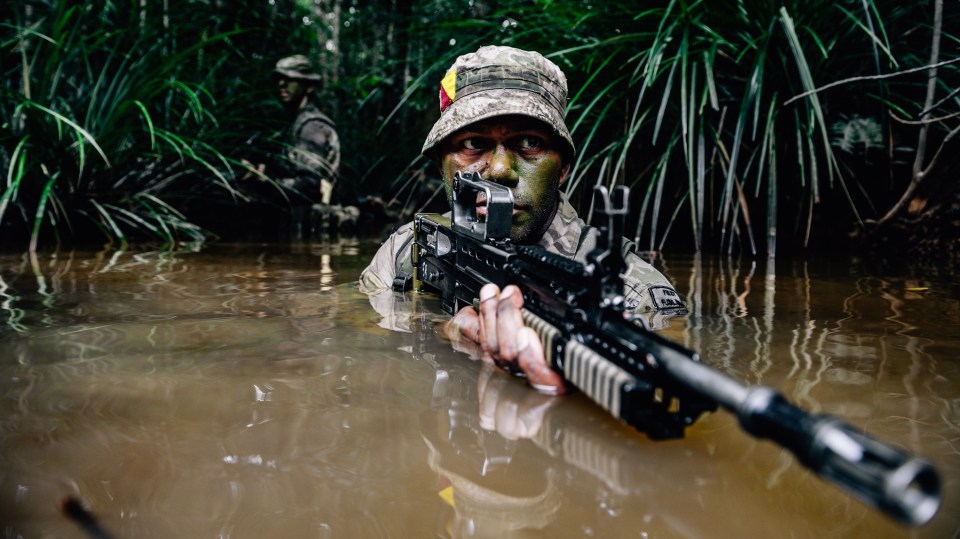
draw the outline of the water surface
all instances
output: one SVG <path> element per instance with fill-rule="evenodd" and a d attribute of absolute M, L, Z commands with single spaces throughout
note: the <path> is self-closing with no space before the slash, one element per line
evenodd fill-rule
<path fill-rule="evenodd" d="M 854 260 L 760 262 L 675 256 L 656 261 L 692 307 L 689 317 L 671 320 L 662 333 L 700 352 L 707 364 L 744 382 L 771 384 L 807 410 L 836 414 L 872 434 L 932 460 L 944 478 L 945 504 L 933 522 L 919 529 L 906 529 L 809 473 L 780 447 L 745 436 L 729 413 L 704 416 L 681 440 L 655 442 L 610 418 L 582 396 L 546 397 L 454 350 L 433 332 L 436 304 L 418 296 L 367 298 L 353 283 L 377 244 L 346 240 L 306 246 L 212 246 L 200 252 L 114 252 L 0 256 L 0 522 L 4 537 L 84 537 L 59 508 L 68 495 L 82 501 L 117 537 L 739 537 L 955 537 L 960 529 L 960 386 L 960 280 L 951 274 L 905 267 L 876 267 Z"/>

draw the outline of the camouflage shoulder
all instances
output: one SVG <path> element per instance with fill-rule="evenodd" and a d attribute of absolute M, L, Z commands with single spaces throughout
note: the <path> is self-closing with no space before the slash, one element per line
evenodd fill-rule
<path fill-rule="evenodd" d="M 392 234 L 386 240 L 380 247 L 369 264 L 362 272 L 360 276 L 360 283 L 362 291 L 369 292 L 391 288 L 394 280 L 398 273 L 409 267 L 412 272 L 412 265 L 410 261 L 410 253 L 413 237 L 413 223 L 411 222 L 402 226 Z"/>
<path fill-rule="evenodd" d="M 686 314 L 686 307 L 680 295 L 666 277 L 650 263 L 644 260 L 634 252 L 630 252 L 625 255 L 626 269 L 623 276 L 625 286 L 626 308 L 631 311 L 641 313 L 668 311 L 678 314 Z"/>

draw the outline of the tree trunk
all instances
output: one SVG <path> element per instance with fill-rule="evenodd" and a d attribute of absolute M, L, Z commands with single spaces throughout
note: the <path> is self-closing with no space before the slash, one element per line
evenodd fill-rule
<path fill-rule="evenodd" d="M 929 172 L 929 166 L 924 169 L 930 125 L 931 109 L 934 103 L 937 81 L 937 64 L 939 60 L 939 51 L 942 28 L 943 10 L 943 0 L 935 0 L 934 6 L 935 8 L 932 39 L 927 86 L 927 92 L 922 112 L 920 116 L 921 125 L 918 140 L 915 158 L 912 168 L 912 176 L 909 185 L 899 200 L 876 224 L 875 230 L 896 217 L 911 200 L 922 182 Z"/>

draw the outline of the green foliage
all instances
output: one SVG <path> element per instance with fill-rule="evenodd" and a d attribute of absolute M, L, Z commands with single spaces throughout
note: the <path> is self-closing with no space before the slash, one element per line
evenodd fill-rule
<path fill-rule="evenodd" d="M 185 207 L 213 200 L 243 200 L 245 195 L 236 188 L 240 156 L 254 158 L 255 150 L 242 154 L 243 141 L 270 121 L 245 118 L 245 111 L 259 109 L 270 113 L 272 108 L 253 105 L 264 101 L 243 77 L 235 77 L 251 53 L 238 48 L 250 31 L 208 9 L 207 2 L 193 2 L 173 12 L 161 12 L 157 3 L 74 2 L 50 0 L 17 11 L 16 20 L 4 23 L 10 37 L 3 44 L 4 87 L 0 109 L 0 153 L 5 179 L 0 196 L 0 224 L 5 244 L 23 248 L 22 238 L 28 237 L 31 250 L 44 242 L 87 241 L 99 237 L 119 246 L 146 241 L 170 245 L 204 241 L 208 234 L 183 212 Z"/>
<path fill-rule="evenodd" d="M 854 80 L 822 94 L 816 88 L 835 81 L 924 66 L 929 59 L 916 53 L 930 48 L 932 5 L 872 1 L 771 3 L 762 1 L 716 3 L 673 1 L 652 3 L 544 0 L 491 3 L 483 18 L 430 22 L 410 27 L 419 38 L 429 38 L 441 52 L 424 55 L 436 59 L 411 79 L 403 99 L 388 121 L 405 109 L 426 110 L 413 96 L 425 96 L 432 105 L 435 85 L 455 55 L 475 49 L 478 43 L 505 44 L 541 51 L 565 69 L 571 84 L 568 118 L 579 152 L 567 191 L 584 206 L 589 205 L 590 186 L 624 184 L 634 188 L 636 238 L 645 248 L 662 249 L 671 229 L 682 227 L 689 231 L 692 248 L 775 252 L 777 235 L 796 239 L 790 246 L 808 246 L 821 212 L 828 212 L 830 222 L 849 230 L 877 213 L 876 197 L 885 205 L 901 190 L 904 182 L 877 183 L 876 174 L 910 176 L 897 168 L 905 156 L 886 149 L 915 145 L 916 128 L 889 125 L 888 110 L 919 120 L 923 98 L 922 76 Z M 847 118 L 865 118 L 882 126 L 883 144 L 856 154 L 835 151 Z M 956 111 L 957 64 L 940 68 L 941 111 Z M 960 27 L 955 9 L 943 24 L 944 29 Z M 835 228 L 821 227 L 821 242 L 837 236 Z M 941 123 L 935 136 L 942 141 L 952 127 Z M 958 36 L 949 34 L 945 41 L 956 52 Z M 754 228 L 767 236 L 763 245 L 754 236 Z"/>
<path fill-rule="evenodd" d="M 0 230 L 10 243 L 90 237 L 90 226 L 114 243 L 202 241 L 208 234 L 197 225 L 209 208 L 243 207 L 247 196 L 237 178 L 247 171 L 241 160 L 263 163 L 277 153 L 276 136 L 285 126 L 270 77 L 274 61 L 287 54 L 306 53 L 319 64 L 323 82 L 317 93 L 319 106 L 337 121 L 343 152 L 338 196 L 348 202 L 376 193 L 401 214 L 443 207 L 436 170 L 418 151 L 438 113 L 436 85 L 456 56 L 486 44 L 502 44 L 540 51 L 562 66 L 571 82 L 568 121 L 579 151 L 566 190 L 588 215 L 592 186 L 622 184 L 632 187 L 634 236 L 645 249 L 686 244 L 692 248 L 775 252 L 777 238 L 797 238 L 790 246 L 830 240 L 839 222 L 846 230 L 877 217 L 903 190 L 918 143 L 918 119 L 927 118 L 933 147 L 952 136 L 957 124 L 959 63 L 946 61 L 938 70 L 935 98 L 927 111 L 924 104 L 933 20 L 932 4 L 861 0 L 768 3 L 763 1 L 715 2 L 667 0 L 650 3 L 559 0 L 376 0 L 283 0 L 229 3 L 188 0 L 167 11 L 162 3 L 41 0 L 3 23 L 0 157 L 4 178 L 0 193 Z M 960 9 L 945 9 L 942 59 L 957 58 Z"/>
<path fill-rule="evenodd" d="M 773 253 L 778 227 L 807 244 L 824 197 L 830 198 L 827 207 L 841 209 L 834 200 L 844 200 L 851 222 L 863 225 L 862 211 L 873 211 L 864 183 L 877 184 L 856 170 L 865 155 L 836 155 L 830 126 L 850 116 L 875 118 L 874 123 L 886 123 L 887 108 L 895 103 L 919 119 L 922 96 L 916 87 L 880 85 L 875 81 L 855 81 L 828 93 L 815 92 L 817 87 L 836 80 L 924 65 L 928 59 L 914 55 L 916 50 L 929 50 L 931 6 L 872 2 L 725 2 L 587 3 L 557 0 L 548 2 L 501 2 L 502 10 L 491 19 L 509 21 L 509 33 L 491 32 L 484 23 L 475 28 L 493 42 L 540 50 L 562 65 L 571 80 L 572 95 L 567 116 L 580 152 L 567 190 L 574 195 L 593 184 L 626 184 L 641 193 L 636 207 L 637 239 L 648 248 L 660 249 L 685 206 L 695 249 L 709 244 L 729 250 L 737 246 L 755 253 L 761 248 L 752 234 L 762 216 L 767 250 Z M 940 70 L 944 95 L 957 86 L 957 65 Z M 870 158 L 894 168 L 900 156 L 871 153 Z M 888 131 L 898 140 L 914 135 L 912 128 Z M 941 110 L 957 110 L 957 95 L 941 104 Z M 941 124 L 939 138 L 943 138 L 950 128 Z"/>
<path fill-rule="evenodd" d="M 6 181 L 0 204 L 0 223 L 8 230 L 30 229 L 30 246 L 35 249 L 44 229 L 58 235 L 77 226 L 76 216 L 84 216 L 112 240 L 125 245 L 132 233 L 141 232 L 168 241 L 203 240 L 203 233 L 158 196 L 175 175 L 203 168 L 225 187 L 229 188 L 222 155 L 203 144 L 200 138 L 183 136 L 186 131 L 200 132 L 208 126 L 211 97 L 202 87 L 178 80 L 179 67 L 195 50 L 172 52 L 170 40 L 150 34 L 137 36 L 134 28 L 119 28 L 116 19 L 120 14 L 108 6 L 78 5 L 68 2 L 54 2 L 34 19 L 10 26 L 17 34 L 4 45 L 4 66 L 16 66 L 4 74 L 7 81 L 19 79 L 20 85 L 4 85 L 2 142 L 16 149 L 5 161 Z"/>

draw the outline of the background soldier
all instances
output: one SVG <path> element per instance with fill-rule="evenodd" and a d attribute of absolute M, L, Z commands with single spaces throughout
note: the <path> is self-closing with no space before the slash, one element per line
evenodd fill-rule
<path fill-rule="evenodd" d="M 318 213 L 328 214 L 334 185 L 337 179 L 340 159 L 340 140 L 333 121 L 319 109 L 313 99 L 320 76 L 313 68 L 305 55 L 294 55 L 278 60 L 274 72 L 278 87 L 278 97 L 292 121 L 284 136 L 284 152 L 277 161 L 282 172 L 266 171 L 264 164 L 256 167 L 261 179 L 269 175 L 276 178 L 283 187 L 290 207 L 291 239 L 296 241 L 306 239 L 312 231 L 311 220 L 314 206 L 319 204 Z"/>

